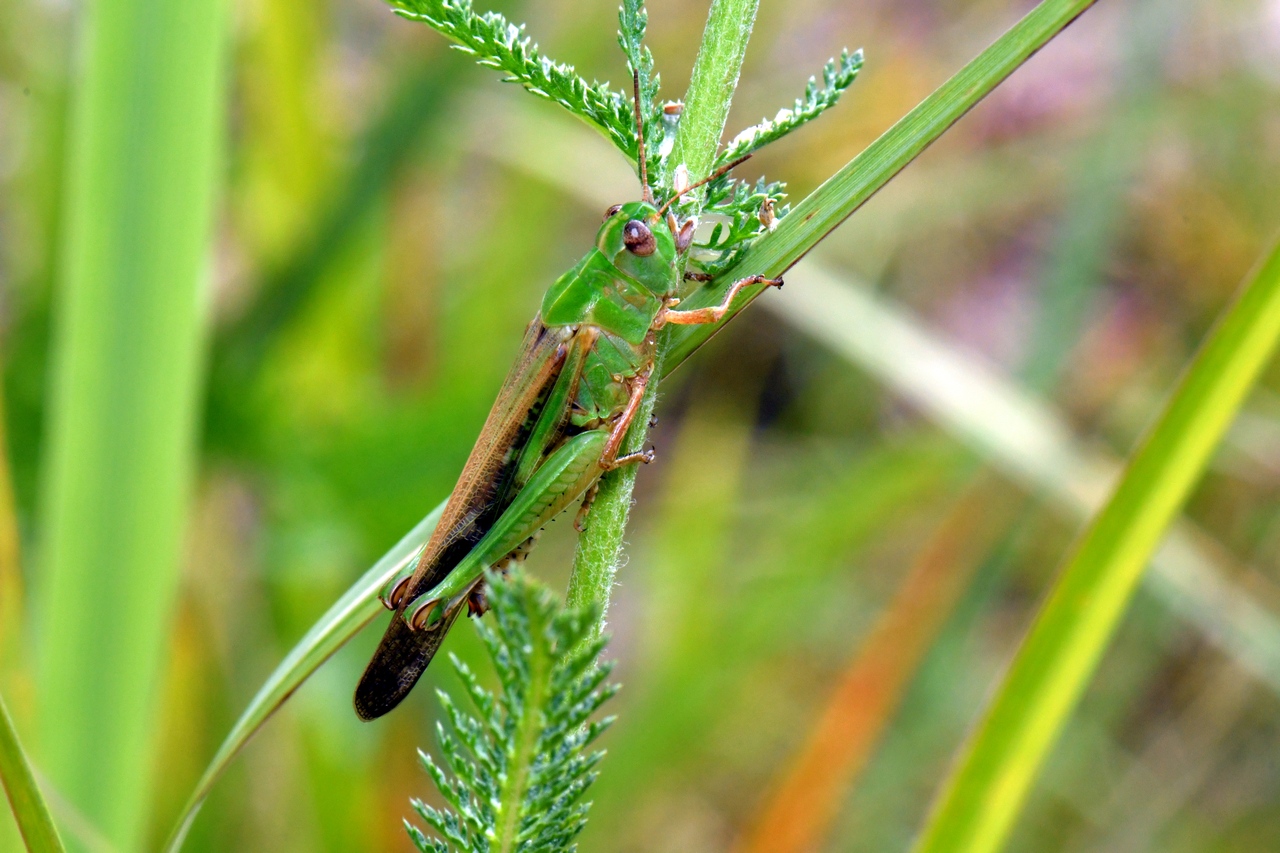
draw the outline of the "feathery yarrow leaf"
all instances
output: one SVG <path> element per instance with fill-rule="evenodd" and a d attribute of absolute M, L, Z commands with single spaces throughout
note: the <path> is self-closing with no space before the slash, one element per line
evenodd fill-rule
<path fill-rule="evenodd" d="M 774 227 L 790 208 L 785 203 L 785 185 L 779 182 L 769 182 L 763 177 L 754 183 L 724 176 L 710 184 L 707 203 L 702 212 L 715 224 L 707 238 L 695 241 L 691 266 L 703 274 L 715 277 L 731 268 L 754 240 Z"/>
<path fill-rule="evenodd" d="M 493 574 L 487 578 L 493 623 L 474 622 L 494 664 L 501 690 L 496 694 L 483 687 L 473 670 L 451 655 L 452 664 L 476 713 L 463 710 L 448 693 L 438 691 L 449 725 L 437 724 L 440 761 L 420 751 L 420 761 L 446 804 L 442 810 L 412 799 L 412 809 L 437 837 L 406 821 L 409 837 L 422 853 L 488 853 L 495 849 L 548 852 L 576 850 L 574 839 L 585 824 L 589 805 L 581 799 L 594 780 L 603 752 L 590 747 L 613 719 L 591 719 L 618 687 L 606 682 L 611 666 L 598 661 L 606 641 L 591 636 L 595 612 L 562 607 L 549 590 L 515 570 L 507 580 Z"/>
<path fill-rule="evenodd" d="M 517 82 L 530 92 L 559 104 L 595 127 L 633 160 L 636 155 L 634 115 L 630 98 L 614 90 L 606 83 L 588 82 L 576 74 L 574 68 L 543 56 L 521 25 L 517 27 L 497 12 L 475 13 L 470 0 L 391 0 L 398 14 L 427 24 L 455 43 L 455 47 L 474 56 L 478 63 L 505 72 L 507 82 Z"/>
<path fill-rule="evenodd" d="M 859 50 L 850 53 L 846 48 L 838 60 L 832 59 L 823 68 L 823 88 L 818 88 L 816 78 L 810 77 L 803 98 L 797 99 L 793 107 L 780 109 L 772 120 L 767 119 L 739 133 L 725 148 L 717 158 L 717 165 L 722 165 L 774 142 L 800 127 L 837 103 L 844 91 L 852 84 L 863 64 L 863 52 Z"/>

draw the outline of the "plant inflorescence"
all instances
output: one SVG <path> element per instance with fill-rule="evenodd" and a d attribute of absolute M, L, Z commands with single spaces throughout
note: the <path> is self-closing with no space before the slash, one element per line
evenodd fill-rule
<path fill-rule="evenodd" d="M 594 634 L 595 609 L 563 607 L 550 590 L 514 569 L 509 579 L 492 575 L 487 579 L 494 626 L 474 621 L 499 677 L 500 693 L 488 691 L 469 667 L 452 655 L 451 660 L 476 713 L 464 712 L 447 692 L 437 691 L 451 725 L 437 724 L 443 767 L 423 751 L 420 759 L 448 805 L 444 810 L 413 800 L 414 811 L 440 836 L 434 839 L 406 820 L 409 835 L 422 853 L 475 853 L 573 850 L 573 840 L 585 823 L 589 804 L 581 800 L 604 753 L 591 747 L 613 718 L 591 719 L 618 687 L 606 683 L 612 665 L 598 662 L 606 640 Z"/>

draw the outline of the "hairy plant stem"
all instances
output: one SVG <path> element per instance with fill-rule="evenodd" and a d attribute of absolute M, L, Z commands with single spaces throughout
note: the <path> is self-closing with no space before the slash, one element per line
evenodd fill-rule
<path fill-rule="evenodd" d="M 693 182 L 709 175 L 717 153 L 755 19 L 759 0 L 713 0 L 700 49 L 692 75 L 678 132 L 668 163 L 671 170 L 681 164 L 685 165 Z"/>
<path fill-rule="evenodd" d="M 717 152 L 760 0 L 713 0 L 692 77 L 674 147 L 668 163 L 685 165 L 693 182 L 709 174 Z M 567 604 L 578 608 L 590 603 L 597 605 L 595 634 L 602 629 L 620 559 L 638 466 L 628 465 L 604 475 L 578 546 L 567 594 Z M 658 356 L 642 404 L 625 441 L 623 453 L 637 452 L 644 446 L 663 371 L 663 353 L 669 348 L 670 328 L 659 334 Z M 676 274 L 683 277 L 682 264 Z"/>

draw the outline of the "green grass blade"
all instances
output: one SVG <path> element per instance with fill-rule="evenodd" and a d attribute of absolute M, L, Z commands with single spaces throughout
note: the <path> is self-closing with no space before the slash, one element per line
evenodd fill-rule
<path fill-rule="evenodd" d="M 212 787 L 226 767 L 249 739 L 313 672 L 339 648 L 385 610 L 377 597 L 388 581 L 411 561 L 433 531 L 444 508 L 442 503 L 425 517 L 351 586 L 305 634 L 270 675 L 233 726 L 207 767 L 179 817 L 165 850 L 174 851 L 180 849 L 191 824 Z"/>
<path fill-rule="evenodd" d="M 1031 56 L 1095 2 L 1091 0 L 1045 0 L 919 104 L 821 186 L 795 206 L 774 231 L 758 239 L 735 265 L 713 285 L 699 290 L 685 301 L 686 308 L 719 303 L 738 270 L 774 276 L 784 273 L 825 236 L 864 203 Z M 713 335 L 718 327 L 690 326 L 672 329 L 667 339 L 665 368 L 670 371 Z M 736 304 L 729 317 L 743 309 L 762 289 L 755 289 Z"/>
<path fill-rule="evenodd" d="M 941 793 L 916 850 L 922 852 L 990 853 L 1002 847 L 1038 770 L 1089 679 L 1166 528 L 1179 511 L 1246 396 L 1274 352 L 1280 335 L 1280 248 L 1279 244 L 1212 330 L 1155 425 L 1133 456 L 1112 496 L 1075 545 L 986 714 Z"/>
<path fill-rule="evenodd" d="M 154 3 L 149 0 L 99 0 L 87 5 L 70 136 L 61 275 L 56 312 L 47 456 L 42 473 L 42 557 L 37 583 L 40 633 L 38 754 L 52 784 L 123 850 L 141 848 L 150 798 L 158 688 L 169 630 L 194 452 L 207 271 L 223 124 L 223 71 L 228 10 L 223 0 Z"/>
<path fill-rule="evenodd" d="M 5 704 L 0 697 L 0 778 L 20 831 L 28 849 L 34 853 L 61 853 L 64 849 L 56 828 L 35 779 Z"/>

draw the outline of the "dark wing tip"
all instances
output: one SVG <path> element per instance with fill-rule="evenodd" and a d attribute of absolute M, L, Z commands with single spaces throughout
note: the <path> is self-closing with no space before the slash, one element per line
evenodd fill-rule
<path fill-rule="evenodd" d="M 410 693 L 433 658 L 457 615 L 456 611 L 441 624 L 430 630 L 413 631 L 401 618 L 394 618 L 356 688 L 354 706 L 357 716 L 364 721 L 372 721 L 390 712 Z"/>

